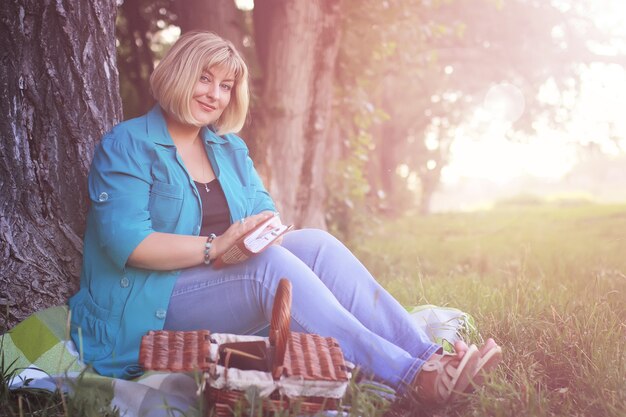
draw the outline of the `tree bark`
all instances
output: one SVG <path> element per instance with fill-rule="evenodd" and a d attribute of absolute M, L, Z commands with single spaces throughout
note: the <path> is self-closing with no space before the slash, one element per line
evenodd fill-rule
<path fill-rule="evenodd" d="M 34 311 L 52 305 L 64 303 L 79 282 L 84 221 L 88 203 L 86 188 L 86 178 L 96 140 L 121 117 L 121 103 L 118 90 L 114 26 L 116 14 L 116 0 L 100 1 L 53 0 L 45 2 L 26 0 L 11 0 L 4 3 L 1 11 L 0 40 L 1 61 L 0 74 L 0 136 L 0 284 L 0 296 L 3 313 L 8 310 L 5 326 L 11 326 Z"/>
<path fill-rule="evenodd" d="M 243 43 L 244 33 L 242 29 L 243 25 L 243 16 L 240 10 L 236 6 L 234 0 L 186 0 L 174 2 L 174 6 L 178 17 L 177 21 L 183 33 L 192 30 L 209 30 L 214 32 L 220 36 L 231 41 L 239 51 L 243 51 L 244 47 Z"/>
<path fill-rule="evenodd" d="M 294 3 L 275 0 L 256 0 L 254 12 L 254 26 L 257 51 L 264 75 L 263 87 L 257 109 L 258 116 L 253 120 L 257 166 L 280 210 L 282 218 L 299 226 L 324 227 L 325 173 L 324 156 L 331 124 L 331 106 L 333 95 L 333 76 L 340 38 L 339 21 L 339 0 L 314 0 Z"/>

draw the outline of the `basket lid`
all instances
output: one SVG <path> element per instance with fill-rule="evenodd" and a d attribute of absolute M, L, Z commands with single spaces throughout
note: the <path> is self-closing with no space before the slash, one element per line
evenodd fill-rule
<path fill-rule="evenodd" d="M 348 381 L 349 373 L 341 348 L 335 339 L 312 334 L 299 333 L 290 331 L 290 321 L 292 301 L 292 284 L 288 279 L 282 278 L 279 283 L 274 300 L 270 332 L 270 344 L 275 349 L 272 374 L 274 379 L 278 379 L 282 376 L 300 378 L 304 380 L 333 381 Z"/>
<path fill-rule="evenodd" d="M 139 363 L 145 370 L 180 372 L 199 370 L 209 370 L 216 362 L 216 352 L 212 352 L 210 331 L 206 330 L 190 331 L 150 331 L 142 337 L 140 348 Z"/>
<path fill-rule="evenodd" d="M 350 378 L 350 372 L 342 351 L 337 341 L 331 337 L 323 337 L 319 335 L 292 332 L 290 336 L 285 356 L 282 373 L 286 377 L 297 377 L 298 379 L 314 381 L 324 381 L 347 382 Z"/>

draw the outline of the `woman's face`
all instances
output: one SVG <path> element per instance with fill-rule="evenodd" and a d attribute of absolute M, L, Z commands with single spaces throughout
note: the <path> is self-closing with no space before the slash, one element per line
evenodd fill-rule
<path fill-rule="evenodd" d="M 192 94 L 191 112 L 195 119 L 201 122 L 202 125 L 208 125 L 217 121 L 230 102 L 231 92 L 234 86 L 234 77 L 219 67 L 212 67 L 208 70 L 204 70 L 197 81 Z"/>

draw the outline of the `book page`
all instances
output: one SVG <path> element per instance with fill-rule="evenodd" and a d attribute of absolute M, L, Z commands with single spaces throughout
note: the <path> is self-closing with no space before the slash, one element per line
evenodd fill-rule
<path fill-rule="evenodd" d="M 282 225 L 276 227 L 272 225 L 268 225 L 262 229 L 261 233 L 258 234 L 256 238 L 252 239 L 246 239 L 245 244 L 248 249 L 249 250 L 254 253 L 258 253 L 260 251 L 265 247 L 270 244 L 279 236 L 285 231 L 287 230 L 288 226 Z"/>
<path fill-rule="evenodd" d="M 252 241 L 262 235 L 268 232 L 272 229 L 281 225 L 280 219 L 278 215 L 276 215 L 259 224 L 254 230 L 250 231 L 244 240 L 246 244 Z"/>

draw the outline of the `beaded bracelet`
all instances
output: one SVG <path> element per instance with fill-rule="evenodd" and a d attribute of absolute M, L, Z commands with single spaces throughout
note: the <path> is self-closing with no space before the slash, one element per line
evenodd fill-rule
<path fill-rule="evenodd" d="M 204 264 L 208 265 L 211 263 L 210 254 L 210 248 L 211 250 L 213 240 L 216 238 L 216 234 L 212 233 L 208 236 L 206 243 L 205 242 L 204 257 Z"/>

